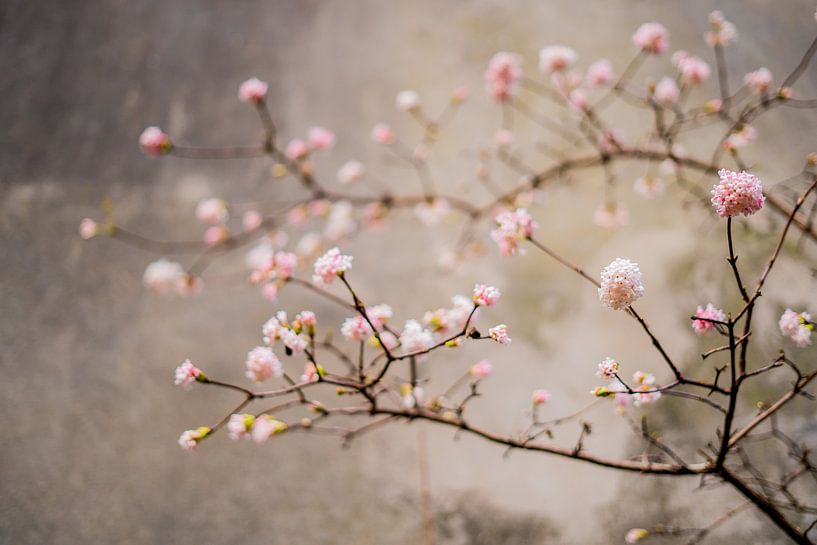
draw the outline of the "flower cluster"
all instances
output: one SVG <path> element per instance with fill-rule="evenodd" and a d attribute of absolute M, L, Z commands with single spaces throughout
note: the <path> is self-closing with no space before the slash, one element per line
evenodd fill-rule
<path fill-rule="evenodd" d="M 511 337 L 508 334 L 508 327 L 504 324 L 500 324 L 496 326 L 489 329 L 489 335 L 491 339 L 502 345 L 510 344 L 512 341 Z"/>
<path fill-rule="evenodd" d="M 498 52 L 492 58 L 484 75 L 490 96 L 497 102 L 506 102 L 512 98 L 518 93 L 519 81 L 522 75 L 521 65 L 523 60 L 520 55 L 514 53 Z"/>
<path fill-rule="evenodd" d="M 705 319 L 694 319 L 692 322 L 692 328 L 697 334 L 702 335 L 715 329 L 717 325 L 707 320 L 714 320 L 720 322 L 726 321 L 726 315 L 724 311 L 715 307 L 713 304 L 709 303 L 705 308 L 698 306 L 694 317 Z"/>
<path fill-rule="evenodd" d="M 500 213 L 496 218 L 497 228 L 491 231 L 490 237 L 498 244 L 500 254 L 504 256 L 512 256 L 516 254 L 518 250 L 518 242 L 532 236 L 537 225 L 525 209 L 520 208 L 513 211 L 508 211 Z"/>
<path fill-rule="evenodd" d="M 482 306 L 494 306 L 500 298 L 501 293 L 496 287 L 483 284 L 476 284 L 473 291 L 473 301 L 475 305 Z"/>
<path fill-rule="evenodd" d="M 188 359 L 175 369 L 175 384 L 185 389 L 190 389 L 194 381 L 205 382 L 207 376 Z"/>
<path fill-rule="evenodd" d="M 811 335 L 814 329 L 814 325 L 811 321 L 811 315 L 807 312 L 797 313 L 788 307 L 781 316 L 778 324 L 781 334 L 793 341 L 795 345 L 801 348 L 807 346 L 811 343 Z"/>
<path fill-rule="evenodd" d="M 720 217 L 729 217 L 742 214 L 747 216 L 755 213 L 761 209 L 765 201 L 760 180 L 754 175 L 744 171 L 740 173 L 725 169 L 721 169 L 718 173 L 720 181 L 713 186 L 711 193 L 711 202 Z"/>
<path fill-rule="evenodd" d="M 329 285 L 336 277 L 341 275 L 352 267 L 352 256 L 345 255 L 341 254 L 339 249 L 336 247 L 331 249 L 315 261 L 314 268 L 313 282 L 318 285 Z"/>
<path fill-rule="evenodd" d="M 607 357 L 598 365 L 598 370 L 596 374 L 599 378 L 603 378 L 610 379 L 614 378 L 619 369 L 619 363 L 615 360 L 613 358 Z"/>
<path fill-rule="evenodd" d="M 649 22 L 643 24 L 637 29 L 632 38 L 634 44 L 641 50 L 650 54 L 658 55 L 664 52 L 668 46 L 668 31 L 664 26 L 656 22 Z"/>
<path fill-rule="evenodd" d="M 633 302 L 643 296 L 644 290 L 641 281 L 641 272 L 636 262 L 621 258 L 617 258 L 602 270 L 600 286 L 598 292 L 600 301 L 606 306 L 614 310 L 620 310 L 629 308 Z"/>
<path fill-rule="evenodd" d="M 280 361 L 270 347 L 256 347 L 247 353 L 246 365 L 247 369 L 246 374 L 247 378 L 255 382 L 262 382 L 274 376 L 279 377 L 283 375 L 283 368 Z"/>

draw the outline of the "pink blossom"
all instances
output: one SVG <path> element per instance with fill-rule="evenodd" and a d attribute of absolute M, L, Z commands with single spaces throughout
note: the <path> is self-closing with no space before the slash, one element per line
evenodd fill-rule
<path fill-rule="evenodd" d="M 247 102 L 260 103 L 265 100 L 268 90 L 268 85 L 267 83 L 256 78 L 252 78 L 245 81 L 240 85 L 238 95 L 240 101 Z"/>
<path fill-rule="evenodd" d="M 408 353 L 412 353 L 422 351 L 427 349 L 434 345 L 434 336 L 430 331 L 422 327 L 420 323 L 415 320 L 408 320 L 405 324 L 399 339 L 400 343 Z"/>
<path fill-rule="evenodd" d="M 313 283 L 320 285 L 328 285 L 338 276 L 351 269 L 353 257 L 341 254 L 339 249 L 336 247 L 331 249 L 315 261 L 314 268 Z"/>
<path fill-rule="evenodd" d="M 665 183 L 661 178 L 650 175 L 646 175 L 637 179 L 634 183 L 634 188 L 635 192 L 647 199 L 653 199 L 664 193 L 665 188 Z"/>
<path fill-rule="evenodd" d="M 473 291 L 473 300 L 475 305 L 484 306 L 494 306 L 500 298 L 500 292 L 496 287 L 483 284 L 476 284 Z"/>
<path fill-rule="evenodd" d="M 407 112 L 419 108 L 420 104 L 420 98 L 417 92 L 410 90 L 405 90 L 398 93 L 396 97 L 396 106 L 399 111 Z"/>
<path fill-rule="evenodd" d="M 309 149 L 306 143 L 300 139 L 296 138 L 289 141 L 285 149 L 285 155 L 291 160 L 302 159 L 308 155 Z"/>
<path fill-rule="evenodd" d="M 533 391 L 532 396 L 532 402 L 534 406 L 538 406 L 547 403 L 551 399 L 551 395 L 549 391 L 544 389 L 538 389 Z"/>
<path fill-rule="evenodd" d="M 452 91 L 451 100 L 457 103 L 461 103 L 467 100 L 469 96 L 469 88 L 462 86 L 456 88 Z"/>
<path fill-rule="evenodd" d="M 267 414 L 263 414 L 255 419 L 252 426 L 252 432 L 251 432 L 253 441 L 257 443 L 265 443 L 272 435 L 282 433 L 287 429 L 287 425 L 283 422 Z"/>
<path fill-rule="evenodd" d="M 315 365 L 311 362 L 307 362 L 304 368 L 304 372 L 301 377 L 301 381 L 305 383 L 311 383 L 318 382 L 320 378 L 319 372 Z"/>
<path fill-rule="evenodd" d="M 98 232 L 99 227 L 96 221 L 89 218 L 85 218 L 80 222 L 79 229 L 79 233 L 82 239 L 87 240 L 93 238 Z"/>
<path fill-rule="evenodd" d="M 397 347 L 399 343 L 398 338 L 392 333 L 388 331 L 383 331 L 378 333 L 380 339 L 378 340 L 375 336 L 369 337 L 369 343 L 374 346 L 377 347 L 381 345 L 385 346 L 387 349 L 391 350 Z"/>
<path fill-rule="evenodd" d="M 424 391 L 422 387 L 418 386 L 413 386 L 407 383 L 401 385 L 400 391 L 403 401 L 404 408 L 408 409 L 412 409 L 418 406 L 423 400 Z"/>
<path fill-rule="evenodd" d="M 555 45 L 542 48 L 539 53 L 539 69 L 544 73 L 562 72 L 568 69 L 575 63 L 577 55 L 574 50 L 568 47 L 560 45 Z"/>
<path fill-rule="evenodd" d="M 635 389 L 636 393 L 632 394 L 633 404 L 637 407 L 644 405 L 651 404 L 659 400 L 662 395 L 660 391 L 654 391 L 657 387 L 655 377 L 651 374 L 640 371 L 636 371 L 633 376 L 633 380 L 637 385 Z"/>
<path fill-rule="evenodd" d="M 227 424 L 227 428 L 230 439 L 235 440 L 250 439 L 252 427 L 255 420 L 255 416 L 251 414 L 232 414 Z"/>
<path fill-rule="evenodd" d="M 187 430 L 182 433 L 178 439 L 178 443 L 184 450 L 191 451 L 195 450 L 199 442 L 205 438 L 212 430 L 208 427 L 202 427 L 192 430 Z"/>
<path fill-rule="evenodd" d="M 709 18 L 711 25 L 711 30 L 705 33 L 704 38 L 708 45 L 725 47 L 731 45 L 737 38 L 737 32 L 735 26 L 724 18 L 722 12 L 716 10 L 710 13 Z"/>
<path fill-rule="evenodd" d="M 369 337 L 373 333 L 372 329 L 364 317 L 360 315 L 358 315 L 345 320 L 341 327 L 341 332 L 347 340 L 358 341 L 362 341 Z"/>
<path fill-rule="evenodd" d="M 493 100 L 499 103 L 507 102 L 518 93 L 519 81 L 522 75 L 521 65 L 523 60 L 520 55 L 514 53 L 500 52 L 493 56 L 484 75 L 489 94 Z"/>
<path fill-rule="evenodd" d="M 360 161 L 352 160 L 343 164 L 337 172 L 337 179 L 342 184 L 347 185 L 362 179 L 366 172 L 365 167 Z"/>
<path fill-rule="evenodd" d="M 469 374 L 473 377 L 480 379 L 484 379 L 490 376 L 493 371 L 493 367 L 491 363 L 487 360 L 482 360 L 472 365 L 469 370 Z"/>
<path fill-rule="evenodd" d="M 767 68 L 763 67 L 748 73 L 744 76 L 744 83 L 756 93 L 761 95 L 767 93 L 772 82 L 772 74 Z"/>
<path fill-rule="evenodd" d="M 216 225 L 225 223 L 228 218 L 228 211 L 227 204 L 224 200 L 217 198 L 202 199 L 197 205 L 195 213 L 198 220 L 205 224 Z"/>
<path fill-rule="evenodd" d="M 395 136 L 391 128 L 387 125 L 383 123 L 376 124 L 372 130 L 371 136 L 373 141 L 380 144 L 387 145 L 392 144 L 395 140 Z"/>
<path fill-rule="evenodd" d="M 640 528 L 632 528 L 626 533 L 625 538 L 625 542 L 629 544 L 633 544 L 638 542 L 648 537 L 649 533 L 647 530 Z"/>
<path fill-rule="evenodd" d="M 811 315 L 807 312 L 798 313 L 789 308 L 787 308 L 779 320 L 779 328 L 782 334 L 790 339 L 799 347 L 803 348 L 811 343 L 811 335 L 815 325 L 811 322 Z"/>
<path fill-rule="evenodd" d="M 305 310 L 296 315 L 296 316 L 293 324 L 297 324 L 308 329 L 314 328 L 316 324 L 316 316 L 314 312 Z M 293 325 L 293 329 L 297 326 Z"/>
<path fill-rule="evenodd" d="M 225 225 L 215 225 L 206 229 L 204 235 L 204 241 L 209 246 L 215 246 L 230 238 L 230 230 Z"/>
<path fill-rule="evenodd" d="M 176 288 L 185 276 L 185 272 L 181 264 L 162 258 L 157 261 L 150 263 L 146 269 L 143 276 L 143 281 L 146 286 L 160 294 L 165 294 Z"/>
<path fill-rule="evenodd" d="M 510 344 L 512 341 L 511 337 L 508 334 L 508 327 L 504 324 L 500 324 L 496 326 L 489 329 L 489 335 L 493 340 L 502 345 Z"/>
<path fill-rule="evenodd" d="M 140 135 L 139 142 L 144 152 L 149 155 L 156 156 L 169 152 L 172 147 L 172 143 L 169 136 L 162 131 L 159 127 L 152 126 L 145 129 Z"/>
<path fill-rule="evenodd" d="M 302 335 L 297 333 L 291 329 L 283 329 L 280 333 L 280 338 L 285 346 L 294 353 L 299 353 L 304 351 L 308 345 L 307 339 Z"/>
<path fill-rule="evenodd" d="M 602 378 L 611 379 L 615 377 L 619 369 L 619 363 L 612 358 L 608 357 L 598 364 L 598 370 L 596 374 L 597 377 Z"/>
<path fill-rule="evenodd" d="M 242 222 L 243 228 L 245 232 L 252 232 L 258 229 L 263 223 L 263 217 L 259 211 L 253 210 L 249 210 L 244 213 L 242 218 Z"/>
<path fill-rule="evenodd" d="M 289 328 L 289 324 L 287 320 L 287 313 L 284 311 L 278 311 L 276 314 L 263 324 L 262 331 L 263 341 L 268 345 L 272 345 L 281 338 L 281 333 Z"/>
<path fill-rule="evenodd" d="M 201 381 L 207 378 L 205 376 L 188 358 L 180 365 L 175 369 L 175 384 L 187 390 L 191 388 L 193 382 L 198 380 Z"/>
<path fill-rule="evenodd" d="M 660 105 L 668 108 L 676 105 L 680 96 L 680 92 L 674 80 L 668 77 L 663 77 L 655 87 L 653 95 L 656 102 Z"/>
<path fill-rule="evenodd" d="M 728 217 L 742 214 L 747 216 L 753 214 L 761 209 L 765 201 L 760 180 L 755 176 L 744 171 L 740 173 L 724 169 L 718 171 L 720 181 L 713 186 L 711 202 L 720 217 Z"/>
<path fill-rule="evenodd" d="M 600 59 L 593 62 L 589 67 L 587 73 L 587 81 L 591 88 L 606 86 L 612 82 L 614 77 L 614 70 L 610 61 L 606 59 Z"/>
<path fill-rule="evenodd" d="M 714 320 L 722 322 L 726 320 L 726 315 L 724 311 L 715 307 L 712 303 L 708 303 L 705 309 L 698 305 L 695 316 L 699 318 L 704 318 L 708 320 Z M 697 334 L 702 335 L 710 331 L 714 330 L 716 326 L 711 322 L 703 320 L 692 320 L 692 327 Z"/>
<path fill-rule="evenodd" d="M 601 227 L 611 229 L 628 225 L 629 221 L 629 213 L 626 207 L 620 204 L 613 202 L 602 203 L 595 211 L 593 218 L 595 224 Z"/>
<path fill-rule="evenodd" d="M 644 290 L 641 281 L 641 273 L 637 263 L 621 258 L 617 258 L 602 270 L 600 286 L 598 290 L 600 301 L 609 308 L 616 310 L 628 309 L 633 302 L 643 296 Z"/>
<path fill-rule="evenodd" d="M 635 45 L 640 49 L 648 53 L 657 55 L 662 53 L 668 47 L 668 30 L 662 25 L 655 22 L 649 22 L 643 24 L 637 29 L 632 38 Z"/>
<path fill-rule="evenodd" d="M 278 377 L 283 374 L 283 369 L 281 364 L 277 357 L 269 347 L 256 347 L 248 353 L 246 363 L 247 370 L 246 377 L 255 382 L 262 382 L 273 376 Z"/>
<path fill-rule="evenodd" d="M 688 56 L 679 61 L 678 68 L 683 82 L 690 85 L 697 85 L 708 79 L 711 73 L 711 69 L 707 63 L 698 57 Z"/>
<path fill-rule="evenodd" d="M 336 137 L 332 131 L 322 127 L 313 127 L 308 130 L 308 134 L 307 138 L 310 146 L 315 150 L 326 150 L 330 149 L 335 145 Z"/>
<path fill-rule="evenodd" d="M 381 304 L 365 308 L 366 314 L 376 329 L 380 330 L 393 315 L 393 310 L 389 305 Z"/>
<path fill-rule="evenodd" d="M 537 225 L 525 209 L 521 208 L 514 211 L 507 211 L 499 214 L 496 218 L 497 228 L 491 231 L 491 238 L 498 244 L 499 248 L 500 254 L 504 256 L 512 256 L 516 254 L 518 249 L 518 241 L 531 237 Z"/>

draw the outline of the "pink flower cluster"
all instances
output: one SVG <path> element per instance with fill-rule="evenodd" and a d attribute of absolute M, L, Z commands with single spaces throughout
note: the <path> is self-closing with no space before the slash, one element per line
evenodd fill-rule
<path fill-rule="evenodd" d="M 641 273 L 637 263 L 621 258 L 617 258 L 602 270 L 600 286 L 598 290 L 600 301 L 609 308 L 616 310 L 628 309 L 635 300 L 643 296 L 644 290 L 641 280 Z"/>
<path fill-rule="evenodd" d="M 255 382 L 262 382 L 274 376 L 279 378 L 283 373 L 283 369 L 281 363 L 270 347 L 256 347 L 248 353 L 246 363 L 247 370 L 246 377 Z"/>
<path fill-rule="evenodd" d="M 172 149 L 172 143 L 169 136 L 156 126 L 146 127 L 139 137 L 139 142 L 142 149 L 145 153 L 152 156 L 156 156 L 164 154 L 168 152 Z"/>
<path fill-rule="evenodd" d="M 754 71 L 747 73 L 744 77 L 744 83 L 756 93 L 761 95 L 767 93 L 772 83 L 772 75 L 768 68 L 762 67 Z"/>
<path fill-rule="evenodd" d="M 260 104 L 264 101 L 268 92 L 268 83 L 253 77 L 245 81 L 240 85 L 238 93 L 239 100 L 243 102 Z"/>
<path fill-rule="evenodd" d="M 713 304 L 709 303 L 705 309 L 698 305 L 695 316 L 699 318 L 704 318 L 708 320 L 714 320 L 722 322 L 726 320 L 726 315 L 724 311 L 715 307 Z M 692 327 L 697 334 L 702 335 L 715 329 L 716 325 L 709 321 L 696 319 L 692 321 Z"/>
<path fill-rule="evenodd" d="M 737 31 L 733 23 L 726 20 L 720 11 L 716 10 L 710 13 L 709 18 L 711 25 L 711 31 L 706 32 L 704 36 L 706 42 L 711 46 L 718 46 L 725 47 L 731 45 L 737 38 Z"/>
<path fill-rule="evenodd" d="M 720 217 L 729 217 L 742 214 L 747 216 L 753 214 L 761 209 L 765 201 L 760 180 L 754 175 L 744 171 L 739 173 L 722 168 L 718 173 L 720 178 L 719 182 L 714 185 L 711 194 L 711 202 Z"/>
<path fill-rule="evenodd" d="M 551 399 L 551 395 L 549 391 L 544 389 L 538 389 L 533 391 L 531 398 L 533 406 L 537 406 L 542 405 L 546 403 Z"/>
<path fill-rule="evenodd" d="M 209 198 L 201 200 L 197 205 L 195 213 L 198 220 L 205 224 L 216 225 L 225 223 L 229 217 L 227 203 L 223 200 L 219 198 Z"/>
<path fill-rule="evenodd" d="M 452 307 L 448 308 L 441 308 L 424 313 L 423 324 L 430 328 L 433 332 L 441 335 L 445 335 L 460 331 L 465 325 L 471 312 L 474 311 L 473 320 L 476 320 L 478 312 L 474 310 L 474 305 L 473 300 L 461 295 L 452 298 Z"/>
<path fill-rule="evenodd" d="M 187 430 L 182 433 L 178 439 L 178 443 L 184 450 L 191 451 L 195 450 L 199 442 L 212 432 L 210 427 L 201 427 L 193 430 Z"/>
<path fill-rule="evenodd" d="M 815 325 L 811 321 L 811 315 L 807 312 L 798 313 L 789 308 L 787 308 L 782 315 L 779 321 L 779 328 L 782 334 L 790 339 L 799 347 L 805 347 L 811 344 L 811 335 Z"/>
<path fill-rule="evenodd" d="M 599 378 L 603 378 L 610 379 L 614 378 L 619 369 L 619 363 L 615 360 L 613 358 L 607 357 L 598 365 L 598 370 L 596 374 Z"/>
<path fill-rule="evenodd" d="M 657 55 L 665 51 L 668 45 L 668 31 L 664 26 L 656 22 L 649 22 L 643 24 L 637 29 L 632 38 L 634 44 L 641 50 L 651 54 Z"/>
<path fill-rule="evenodd" d="M 195 381 L 205 381 L 206 377 L 202 371 L 198 368 L 188 359 L 175 369 L 175 384 L 189 390 Z"/>
<path fill-rule="evenodd" d="M 568 47 L 561 45 L 555 45 L 542 48 L 539 53 L 539 67 L 542 72 L 546 74 L 564 71 L 572 67 L 576 60 L 577 56 L 575 51 Z"/>
<path fill-rule="evenodd" d="M 475 305 L 491 307 L 497 303 L 500 297 L 501 293 L 496 287 L 483 284 L 476 284 L 473 291 L 473 300 Z"/>
<path fill-rule="evenodd" d="M 360 315 L 356 315 L 345 320 L 341 327 L 341 332 L 347 340 L 358 341 L 362 341 L 368 338 L 373 332 L 371 327 L 364 317 Z"/>
<path fill-rule="evenodd" d="M 525 209 L 519 208 L 514 211 L 508 211 L 500 213 L 496 218 L 497 228 L 491 231 L 490 237 L 498 244 L 500 254 L 504 256 L 512 256 L 516 254 L 518 250 L 518 242 L 532 236 L 537 225 Z"/>
<path fill-rule="evenodd" d="M 341 254 L 339 249 L 336 247 L 329 250 L 322 256 L 315 261 L 314 268 L 313 282 L 318 285 L 329 285 L 337 276 L 341 275 L 352 267 L 353 257 Z"/>
<path fill-rule="evenodd" d="M 166 295 L 173 292 L 179 295 L 186 296 L 195 294 L 201 291 L 202 287 L 202 281 L 198 278 L 193 278 L 187 274 L 181 264 L 163 258 L 149 264 L 146 269 L 143 275 L 143 283 L 150 289 L 161 295 Z"/>
<path fill-rule="evenodd" d="M 493 367 L 491 363 L 487 360 L 482 360 L 472 365 L 469 370 L 469 374 L 473 377 L 479 379 L 484 379 L 490 376 L 493 371 Z"/>
<path fill-rule="evenodd" d="M 399 339 L 401 346 L 405 349 L 407 353 L 412 353 L 422 351 L 432 347 L 435 343 L 434 335 L 430 330 L 426 329 L 417 320 L 408 320 L 405 325 L 400 335 Z"/>
<path fill-rule="evenodd" d="M 302 333 L 305 330 L 310 334 L 314 333 L 315 316 L 311 311 L 304 311 L 296 316 L 295 320 L 291 325 L 287 320 L 287 315 L 285 311 L 279 311 L 262 326 L 262 334 L 265 344 L 272 346 L 277 340 L 281 340 L 285 347 L 290 351 L 294 353 L 299 353 L 305 350 L 308 345 L 308 340 Z"/>
<path fill-rule="evenodd" d="M 515 53 L 499 52 L 493 56 L 484 75 L 489 94 L 496 102 L 501 103 L 506 102 L 512 98 L 518 93 L 519 81 L 522 75 L 521 67 L 522 61 L 521 56 Z"/>
<path fill-rule="evenodd" d="M 506 345 L 511 343 L 512 341 L 511 337 L 508 334 L 508 327 L 504 324 L 500 324 L 496 326 L 489 329 L 489 335 L 491 339 L 502 345 Z"/>

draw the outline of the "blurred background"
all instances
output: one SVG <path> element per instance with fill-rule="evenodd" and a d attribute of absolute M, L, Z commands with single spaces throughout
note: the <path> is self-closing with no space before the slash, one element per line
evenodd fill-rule
<path fill-rule="evenodd" d="M 368 141 L 372 125 L 386 120 L 409 142 L 420 134 L 410 119 L 394 110 L 394 97 L 401 89 L 416 89 L 431 114 L 442 110 L 453 88 L 466 84 L 473 96 L 444 133 L 430 164 L 439 187 L 478 203 L 489 196 L 472 181 L 478 147 L 491 145 L 501 116 L 484 94 L 482 72 L 496 50 L 520 52 L 528 74 L 536 75 L 536 53 L 545 45 L 566 44 L 577 50 L 582 68 L 603 55 L 620 71 L 634 55 L 630 34 L 644 21 L 661 21 L 671 33 L 671 45 L 715 62 L 702 40 L 710 10 L 719 9 L 738 26 L 739 42 L 728 50 L 733 88 L 747 71 L 767 65 L 778 82 L 797 62 L 816 32 L 813 1 L 568 0 L 263 1 L 6 0 L 0 4 L 0 141 L 0 299 L 4 311 L 0 320 L 0 407 L 6 423 L 0 430 L 0 539 L 4 543 L 240 543 L 403 544 L 423 542 L 419 446 L 425 445 L 438 544 L 618 543 L 628 528 L 664 522 L 701 525 L 738 501 L 726 490 L 698 491 L 697 482 L 628 475 L 541 455 L 513 452 L 443 429 L 402 422 L 366 435 L 344 450 L 335 438 L 290 434 L 259 446 L 214 437 L 191 456 L 175 444 L 181 430 L 215 422 L 238 401 L 228 392 L 205 388 L 184 392 L 173 386 L 172 371 L 187 356 L 212 376 L 243 383 L 244 354 L 260 342 L 260 325 L 276 310 L 315 309 L 321 323 L 338 327 L 346 314 L 302 291 L 288 288 L 273 306 L 243 283 L 218 280 L 243 267 L 243 251 L 216 265 L 203 296 L 184 300 L 158 298 L 141 287 L 143 267 L 159 257 L 100 237 L 84 243 L 75 233 L 81 217 L 100 217 L 100 202 L 110 197 L 118 224 L 156 239 L 187 240 L 202 236 L 193 212 L 199 198 L 215 195 L 237 204 L 259 201 L 271 211 L 276 200 L 300 196 L 296 182 L 273 179 L 267 159 L 229 161 L 151 160 L 140 153 L 136 141 L 144 126 L 161 125 L 179 143 L 210 145 L 254 144 L 260 135 L 255 112 L 235 98 L 239 83 L 253 75 L 270 82 L 269 102 L 283 139 L 302 135 L 313 125 L 324 125 L 338 134 L 338 146 L 315 161 L 320 176 L 328 181 L 347 159 L 361 159 L 395 193 L 417 193 L 416 176 Z M 587 404 L 597 362 L 611 354 L 625 365 L 667 376 L 635 323 L 599 308 L 595 292 L 539 253 L 499 260 L 493 247 L 452 275 L 440 275 L 436 260 L 457 241 L 458 224 L 424 228 L 406 211 L 382 231 L 362 233 L 341 247 L 355 256 L 354 281 L 366 301 L 392 304 L 398 323 L 444 305 L 478 281 L 499 285 L 504 300 L 482 318 L 483 325 L 506 322 L 514 344 L 470 347 L 428 360 L 423 372 L 445 383 L 485 356 L 494 363 L 495 373 L 470 409 L 473 421 L 503 433 L 520 432 L 534 386 L 554 392 L 547 415 L 566 414 Z M 693 337 L 687 318 L 699 303 L 725 306 L 736 297 L 726 286 L 722 225 L 672 187 L 656 203 L 644 204 L 630 187 L 644 165 L 628 164 L 619 169 L 619 197 L 630 208 L 630 225 L 610 232 L 591 223 L 604 180 L 600 172 L 586 171 L 541 192 L 532 208 L 544 240 L 594 273 L 620 254 L 640 262 L 648 294 L 640 308 L 671 353 L 694 369 L 706 344 Z M 745 155 L 763 179 L 773 182 L 797 173 L 815 141 L 814 112 L 780 111 L 756 124 L 760 137 Z M 813 247 L 796 236 L 758 310 L 757 358 L 774 357 L 781 343 L 773 325 L 782 308 L 814 304 Z M 627 423 L 608 406 L 587 414 L 595 428 L 584 447 L 608 455 L 631 456 L 642 450 Z M 674 398 L 651 408 L 654 425 L 683 446 L 691 434 L 714 436 L 714 424 Z M 769 215 L 751 220 L 756 229 L 739 232 L 741 262 L 749 269 L 769 254 L 776 219 Z M 760 517 L 748 514 L 710 539 L 712 543 L 783 543 Z M 515 126 L 522 155 L 532 166 L 548 163 L 530 144 L 543 137 L 534 124 Z M 638 113 L 617 104 L 607 118 L 635 140 L 640 137 Z M 707 157 L 719 133 L 682 142 L 692 154 Z M 666 54 L 642 68 L 635 82 L 670 72 Z M 817 74 L 813 69 L 797 84 L 798 95 L 815 97 Z M 571 446 L 579 434 L 576 425 L 558 429 L 554 442 Z M 498 168 L 496 184 L 511 188 L 518 176 Z M 792 417 L 794 430 L 808 431 L 808 418 Z M 712 80 L 694 98 L 716 97 Z"/>

